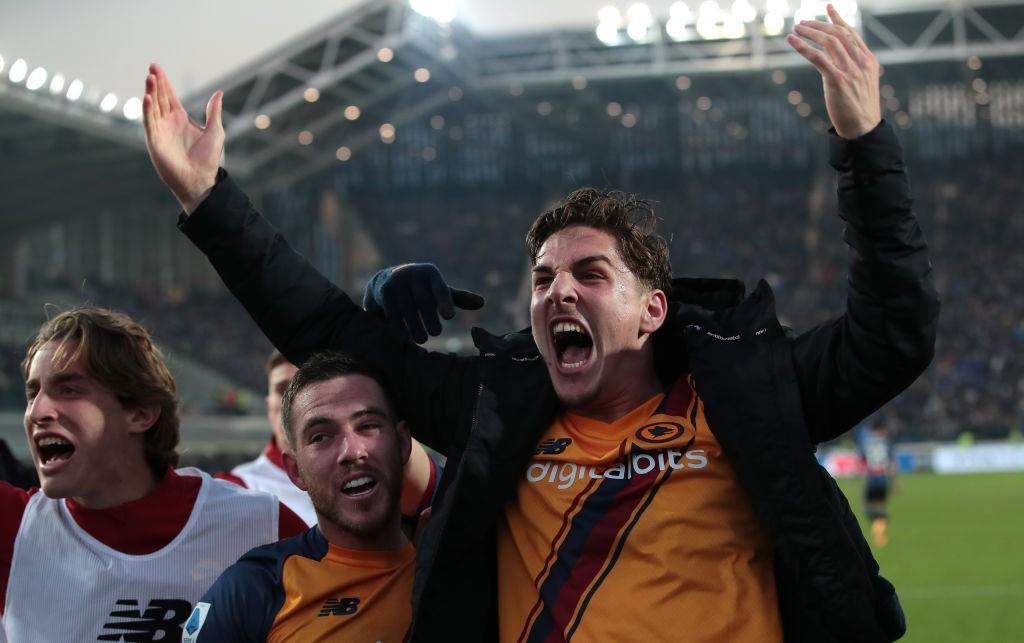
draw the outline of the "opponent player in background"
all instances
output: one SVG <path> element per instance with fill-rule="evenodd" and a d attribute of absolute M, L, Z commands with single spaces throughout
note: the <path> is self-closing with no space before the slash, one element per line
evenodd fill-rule
<path fill-rule="evenodd" d="M 219 473 L 215 476 L 247 488 L 267 492 L 276 496 L 311 527 L 316 522 L 315 513 L 308 494 L 294 484 L 287 474 L 283 457 L 288 445 L 281 419 L 281 402 L 283 394 L 298 369 L 275 349 L 269 357 L 266 366 L 268 392 L 265 399 L 268 420 L 273 432 L 262 453 L 254 460 L 238 465 L 229 472 Z M 441 467 L 423 448 L 418 442 L 413 441 L 411 454 L 403 475 L 402 509 L 403 523 L 412 535 L 421 513 L 429 507 L 440 479 Z"/>
<path fill-rule="evenodd" d="M 892 444 L 885 420 L 880 416 L 874 416 L 859 436 L 859 446 L 865 467 L 865 492 L 864 496 L 865 512 L 871 525 L 871 531 L 874 544 L 879 547 L 885 547 L 888 543 L 888 524 L 889 516 L 887 505 L 895 469 Z"/>
<path fill-rule="evenodd" d="M 247 491 L 189 468 L 176 471 L 179 426 L 175 382 L 145 329 L 123 314 L 86 306 L 63 312 L 43 325 L 23 361 L 26 397 L 24 427 L 41 488 L 24 490 L 0 482 L 0 603 L 3 607 L 0 641 L 142 641 L 177 640 L 195 601 L 228 565 L 250 548 L 302 532 L 303 522 L 270 495 Z"/>
<path fill-rule="evenodd" d="M 413 448 L 406 424 L 397 418 L 395 407 L 371 371 L 339 353 L 315 354 L 294 376 L 283 398 L 283 428 L 290 447 L 283 452 L 287 473 L 297 486 L 308 491 L 316 512 L 316 524 L 303 535 L 253 550 L 226 570 L 197 605 L 184 631 L 183 643 L 227 643 L 255 641 L 404 641 L 411 622 L 411 599 L 415 553 L 399 525 L 403 470 Z"/>
<path fill-rule="evenodd" d="M 739 282 L 671 278 L 666 242 L 653 232 L 653 217 L 644 203 L 592 189 L 579 190 L 535 222 L 527 241 L 534 272 L 530 331 L 497 336 L 475 329 L 478 358 L 430 353 L 394 335 L 294 252 L 218 165 L 223 145 L 219 92 L 209 101 L 205 130 L 190 123 L 162 70 L 152 66 L 144 99 L 147 143 L 154 166 L 184 209 L 179 226 L 197 244 L 274 344 L 294 361 L 329 346 L 348 351 L 378 370 L 420 439 L 456 461 L 444 501 L 437 506 L 417 550 L 413 640 L 630 640 L 866 642 L 894 640 L 906 630 L 899 601 L 879 569 L 845 499 L 814 459 L 814 444 L 843 434 L 914 380 L 932 358 L 938 309 L 926 244 L 912 211 L 902 152 L 879 107 L 879 65 L 860 37 L 830 6 L 831 23 L 802 21 L 795 30 L 822 50 L 791 34 L 788 42 L 820 71 L 832 123 L 830 164 L 838 171 L 839 207 L 851 249 L 846 311 L 839 318 L 800 334 L 786 333 L 776 318 L 772 291 L 763 281 L 749 297 Z M 381 295 L 415 272 L 393 270 L 379 285 Z M 437 289 L 442 316 L 451 311 L 450 289 Z"/>

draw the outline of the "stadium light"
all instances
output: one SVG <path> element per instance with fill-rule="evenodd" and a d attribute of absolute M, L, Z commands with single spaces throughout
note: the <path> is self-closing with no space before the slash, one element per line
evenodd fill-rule
<path fill-rule="evenodd" d="M 132 97 L 126 101 L 122 109 L 122 112 L 125 118 L 132 121 L 136 121 L 141 118 L 143 111 L 142 101 L 137 97 Z"/>
<path fill-rule="evenodd" d="M 785 19 L 784 15 L 777 13 L 766 13 L 763 20 L 764 30 L 765 34 L 769 36 L 778 36 L 782 34 L 785 29 Z"/>
<path fill-rule="evenodd" d="M 65 87 L 66 79 L 61 73 L 55 73 L 52 78 L 49 87 L 50 92 L 55 95 L 62 93 Z"/>
<path fill-rule="evenodd" d="M 30 90 L 34 91 L 40 89 L 46 82 L 48 75 L 46 70 L 41 67 L 36 67 L 28 77 L 26 83 L 26 87 Z"/>
<path fill-rule="evenodd" d="M 413 10 L 422 15 L 432 19 L 439 24 L 446 25 L 451 23 L 454 19 L 457 13 L 456 0 L 410 0 L 410 5 Z"/>
<path fill-rule="evenodd" d="M 596 29 L 596 37 L 603 43 L 608 46 L 614 46 L 621 43 L 619 31 L 623 18 L 619 10 L 613 6 L 606 6 L 601 8 L 598 12 L 599 23 Z"/>
<path fill-rule="evenodd" d="M 650 41 L 650 29 L 654 22 L 650 8 L 646 4 L 640 3 L 635 3 L 630 6 L 627 11 L 627 34 L 634 42 L 643 43 Z"/>
<path fill-rule="evenodd" d="M 74 102 L 80 99 L 84 91 L 84 84 L 78 79 L 74 79 L 70 84 L 66 93 L 66 97 L 69 101 Z"/>
<path fill-rule="evenodd" d="M 687 38 L 688 34 L 688 29 L 694 22 L 694 16 L 689 6 L 684 2 L 679 1 L 672 4 L 669 10 L 669 18 L 665 26 L 666 32 L 672 40 L 681 41 Z"/>
<path fill-rule="evenodd" d="M 723 23 L 725 15 L 719 4 L 714 0 L 706 0 L 699 6 L 698 17 L 696 23 L 696 29 L 699 35 L 706 40 L 716 40 L 725 37 Z"/>
<path fill-rule="evenodd" d="M 18 83 L 22 82 L 25 78 L 28 72 L 28 65 L 24 59 L 18 58 L 11 66 L 9 72 L 9 78 L 11 82 Z"/>
<path fill-rule="evenodd" d="M 765 14 L 776 14 L 782 17 L 788 16 L 791 12 L 788 1 L 786 0 L 766 0 L 765 5 Z"/>
<path fill-rule="evenodd" d="M 113 93 L 107 93 L 101 101 L 99 106 L 102 111 L 108 113 L 112 111 L 117 105 L 118 101 L 118 97 Z"/>
<path fill-rule="evenodd" d="M 755 21 L 757 17 L 757 10 L 752 6 L 748 0 L 735 0 L 731 7 L 731 13 L 734 18 L 744 23 L 751 23 Z"/>
<path fill-rule="evenodd" d="M 802 0 L 800 7 L 795 12 L 793 17 L 794 23 L 798 23 L 804 20 L 813 20 L 817 18 L 827 16 L 827 11 L 826 9 L 827 3 L 820 0 Z"/>

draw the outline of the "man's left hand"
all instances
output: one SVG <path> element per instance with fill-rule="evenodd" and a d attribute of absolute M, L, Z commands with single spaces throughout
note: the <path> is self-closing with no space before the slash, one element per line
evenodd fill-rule
<path fill-rule="evenodd" d="M 838 135 L 846 140 L 857 138 L 873 130 L 882 121 L 879 92 L 880 65 L 876 57 L 867 47 L 859 33 L 848 24 L 830 3 L 827 9 L 831 23 L 818 21 L 802 21 L 794 27 L 797 35 L 789 34 L 786 39 L 792 47 L 815 66 L 822 75 L 827 112 Z M 822 49 L 815 49 L 801 38 L 817 43 Z"/>

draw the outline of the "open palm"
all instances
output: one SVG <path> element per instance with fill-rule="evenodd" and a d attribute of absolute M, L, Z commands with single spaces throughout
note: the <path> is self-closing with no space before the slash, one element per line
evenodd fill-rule
<path fill-rule="evenodd" d="M 181 104 L 164 71 L 158 65 L 152 64 L 147 75 L 144 102 L 144 117 L 147 148 L 156 171 L 171 190 L 187 213 L 191 213 L 207 195 L 214 185 L 224 144 L 224 132 L 221 122 L 222 93 L 218 91 L 211 98 L 206 109 L 206 127 L 201 128 L 191 120 Z"/>

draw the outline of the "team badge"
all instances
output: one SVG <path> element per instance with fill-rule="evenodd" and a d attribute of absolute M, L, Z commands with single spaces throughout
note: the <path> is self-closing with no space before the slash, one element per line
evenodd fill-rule
<path fill-rule="evenodd" d="M 653 444 L 662 444 L 675 440 L 684 434 L 686 429 L 682 424 L 671 422 L 659 422 L 646 425 L 637 430 L 635 434 L 636 438 L 642 442 Z"/>

